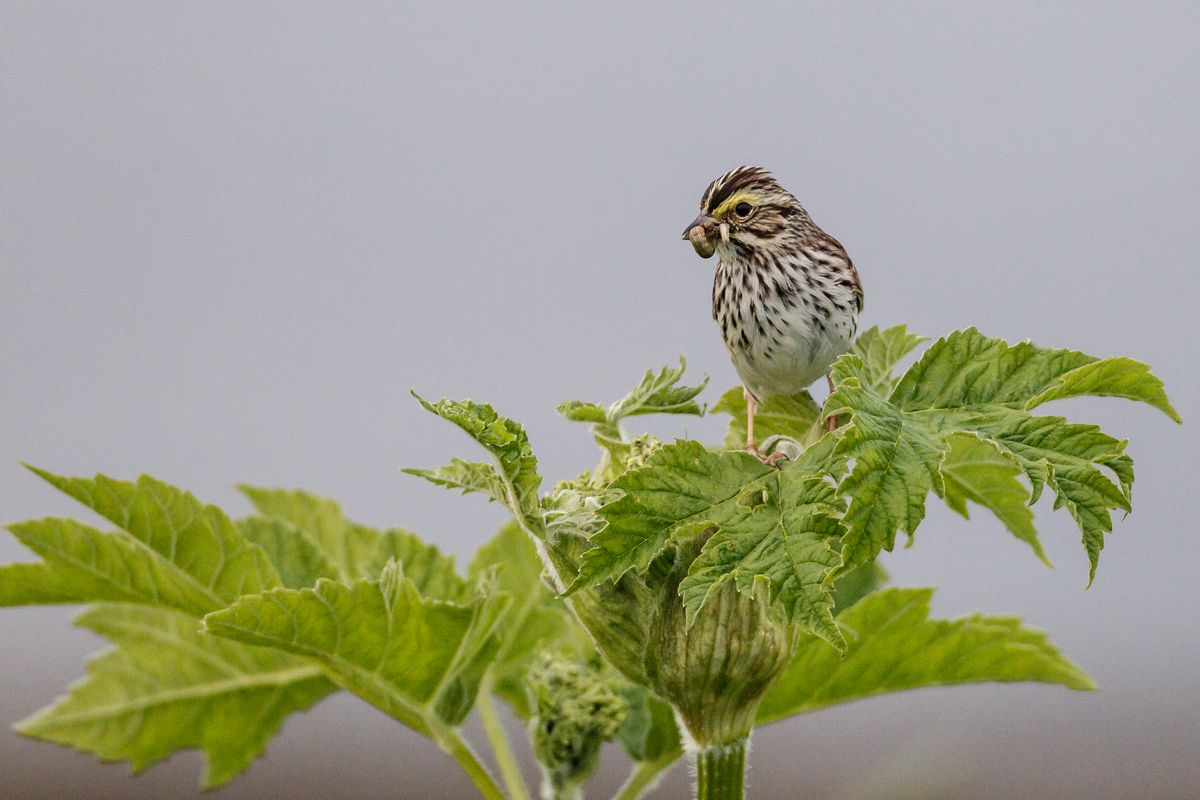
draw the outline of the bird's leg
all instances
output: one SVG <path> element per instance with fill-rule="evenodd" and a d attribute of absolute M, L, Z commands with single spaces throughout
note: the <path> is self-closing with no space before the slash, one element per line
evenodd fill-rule
<path fill-rule="evenodd" d="M 747 450 L 752 453 L 757 453 L 753 429 L 754 416 L 756 408 L 756 399 L 748 390 L 744 390 L 744 394 L 747 406 Z"/>
<path fill-rule="evenodd" d="M 840 421 L 837 415 L 832 415 L 826 419 L 826 427 L 827 431 L 834 431 L 839 427 Z M 831 375 L 827 374 L 827 382 L 830 394 L 834 393 L 834 386 Z"/>
<path fill-rule="evenodd" d="M 753 423 L 757 402 L 753 395 L 748 390 L 744 391 L 747 404 L 747 440 L 746 451 L 769 466 L 774 466 L 781 460 L 786 458 L 784 453 L 777 451 L 769 455 L 765 455 L 759 451 L 756 445 L 753 430 Z"/>

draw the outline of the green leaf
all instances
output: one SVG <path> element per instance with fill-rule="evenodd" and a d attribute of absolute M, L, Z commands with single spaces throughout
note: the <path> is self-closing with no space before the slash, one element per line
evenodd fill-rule
<path fill-rule="evenodd" d="M 765 398 L 758 404 L 755 415 L 755 437 L 760 442 L 775 436 L 787 436 L 807 446 L 818 439 L 825 433 L 821 410 L 808 391 L 792 396 L 772 396 Z M 891 373 L 900 360 L 922 342 L 924 338 L 908 332 L 906 326 L 900 325 L 881 331 L 875 326 L 859 334 L 850 351 L 862 360 L 862 379 L 865 386 L 885 396 L 896 382 Z M 724 443 L 727 448 L 742 448 L 747 440 L 747 411 L 743 387 L 737 386 L 726 391 L 711 409 L 712 413 L 728 413 L 731 417 Z"/>
<path fill-rule="evenodd" d="M 305 533 L 316 543 L 341 580 L 347 582 L 362 577 L 374 577 L 379 573 L 370 571 L 377 559 L 380 535 L 377 531 L 351 522 L 345 516 L 339 504 L 332 500 L 306 491 L 238 485 L 239 489 L 262 515 L 286 521 Z"/>
<path fill-rule="evenodd" d="M 619 425 L 622 420 L 628 417 L 651 414 L 668 414 L 703 415 L 704 409 L 694 401 L 707 385 L 708 378 L 693 386 L 678 385 L 686 369 L 686 361 L 681 357 L 678 367 L 665 366 L 656 373 L 652 370 L 647 370 L 638 385 L 622 398 L 614 402 L 606 409 L 599 404 L 580 401 L 568 401 L 560 404 L 557 411 L 569 420 L 597 424 Z"/>
<path fill-rule="evenodd" d="M 888 574 L 875 560 L 849 570 L 838 576 L 833 590 L 834 608 L 835 615 L 882 587 L 888 581 Z"/>
<path fill-rule="evenodd" d="M 432 403 L 413 393 L 414 397 L 429 411 L 458 426 L 489 452 L 496 461 L 503 488 L 503 500 L 511 511 L 522 520 L 530 531 L 541 534 L 542 524 L 538 493 L 542 479 L 537 470 L 537 462 L 524 429 L 517 423 L 498 414 L 490 405 L 445 399 Z"/>
<path fill-rule="evenodd" d="M 860 357 L 863 365 L 863 381 L 866 386 L 877 393 L 887 395 L 892 389 L 895 383 L 893 371 L 901 359 L 927 339 L 909 332 L 904 324 L 881 330 L 874 326 L 859 335 L 853 345 L 850 352 Z"/>
<path fill-rule="evenodd" d="M 45 559 L 43 565 L 9 565 L 0 575 L 0 594 L 7 604 L 57 602 L 69 603 L 98 600 L 125 601 L 167 606 L 198 615 L 226 606 L 224 598 L 185 568 L 190 565 L 175 563 L 124 532 L 103 532 L 71 519 L 46 518 L 11 524 L 8 528 L 20 542 Z"/>
<path fill-rule="evenodd" d="M 556 599 L 541 577 L 543 566 L 532 540 L 515 522 L 510 522 L 480 548 L 470 566 L 469 574 L 475 581 L 493 572 L 495 590 L 506 592 L 513 598 L 513 603 L 497 630 L 499 646 L 491 668 L 492 678 L 496 690 L 523 719 L 531 713 L 525 682 L 534 658 L 543 650 L 561 645 L 570 645 L 581 651 L 586 644 L 586 636 L 561 600 Z"/>
<path fill-rule="evenodd" d="M 973 615 L 953 620 L 929 620 L 929 604 L 933 589 L 886 589 L 873 594 L 839 614 L 836 620 L 845 633 L 848 649 L 843 657 L 813 639 L 801 640 L 787 669 L 768 693 L 758 712 L 758 725 L 873 695 L 922 687 L 984 682 L 1042 682 L 1084 691 L 1097 688 L 1085 674 L 1048 642 L 1044 633 L 1023 626 L 1017 618 Z"/>
<path fill-rule="evenodd" d="M 204 623 L 209 633 L 248 643 L 279 649 L 318 660 L 336 682 L 410 727 L 437 740 L 466 717 L 474 701 L 482 675 L 498 649 L 496 629 L 509 604 L 510 596 L 489 591 L 464 604 L 423 598 L 397 562 L 389 562 L 377 580 L 361 579 L 348 586 L 322 578 L 313 589 L 279 589 L 243 598 L 233 607 L 207 615 Z"/>
<path fill-rule="evenodd" d="M 704 409 L 693 401 L 707 386 L 707 377 L 695 386 L 678 385 L 686 369 L 686 361 L 681 357 L 677 368 L 665 366 L 657 373 L 652 370 L 647 370 L 639 384 L 624 397 L 611 405 L 608 412 L 609 421 L 616 423 L 627 417 L 650 414 L 670 414 L 703 415 Z"/>
<path fill-rule="evenodd" d="M 1029 506 L 1031 491 L 1017 478 L 1024 473 L 1013 456 L 1002 450 L 995 443 L 967 434 L 960 434 L 949 437 L 950 448 L 942 464 L 941 470 L 945 485 L 945 502 L 951 509 L 968 519 L 967 500 L 990 509 L 1014 536 L 1030 545 L 1040 560 L 1052 567 L 1039 541 Z"/>
<path fill-rule="evenodd" d="M 1150 373 L 1148 366 L 1132 359 L 1119 357 L 1099 360 L 1076 369 L 1062 376 L 1059 381 L 1026 402 L 1025 408 L 1029 409 L 1051 400 L 1082 395 L 1109 396 L 1144 402 L 1160 410 L 1176 422 L 1181 423 L 1182 419 L 1170 403 L 1165 392 L 1162 381 Z"/>
<path fill-rule="evenodd" d="M 824 428 L 821 422 L 821 410 L 807 391 L 793 396 L 770 396 L 757 405 L 755 416 L 755 437 L 760 442 L 774 436 L 787 436 L 806 446 L 823 436 Z M 728 413 L 731 417 L 724 444 L 727 448 L 743 449 L 747 441 L 747 408 L 743 389 L 739 386 L 726 391 L 712 409 L 712 413 Z"/>
<path fill-rule="evenodd" d="M 403 562 L 406 576 L 424 596 L 457 601 L 470 593 L 466 582 L 456 573 L 453 557 L 444 555 L 433 545 L 427 544 L 414 534 L 401 528 L 379 531 L 351 521 L 344 514 L 339 504 L 328 498 L 300 490 L 270 489 L 243 485 L 239 487 L 260 513 L 293 526 L 315 543 L 334 572 L 326 577 L 335 577 L 347 584 L 359 578 L 376 578 L 391 559 Z"/>
<path fill-rule="evenodd" d="M 367 568 L 367 576 L 378 576 L 391 560 L 401 562 L 405 578 L 413 584 L 423 597 L 456 602 L 468 602 L 474 595 L 474 589 L 458 575 L 455 568 L 454 557 L 442 554 L 436 546 L 426 543 L 415 534 L 401 528 L 393 528 L 381 533 L 376 549 Z"/>
<path fill-rule="evenodd" d="M 625 464 L 636 444 L 630 441 L 622 428 L 622 421 L 629 417 L 651 414 L 668 414 L 703 415 L 705 409 L 694 401 L 707 385 L 708 379 L 695 386 L 679 385 L 686 368 L 686 361 L 681 356 L 678 368 L 666 366 L 656 373 L 652 370 L 646 371 L 640 383 L 624 397 L 605 408 L 598 404 L 580 401 L 568 401 L 558 406 L 558 411 L 569 420 L 592 423 L 592 432 L 597 444 L 606 454 L 597 471 L 597 478 L 603 482 L 610 481 L 625 470 Z"/>
<path fill-rule="evenodd" d="M 274 517 L 253 516 L 238 520 L 236 524 L 246 539 L 262 548 L 279 572 L 283 585 L 289 588 L 301 588 L 311 586 L 321 577 L 335 578 L 337 573 L 320 548 L 306 533 L 285 520 Z"/>
<path fill-rule="evenodd" d="M 653 762 L 662 760 L 674 755 L 682 755 L 682 742 L 671 706 L 641 686 L 627 685 L 620 691 L 627 704 L 628 711 L 618 736 L 630 757 L 636 762 Z"/>
<path fill-rule="evenodd" d="M 461 490 L 463 494 L 478 492 L 485 494 L 491 500 L 505 502 L 506 488 L 495 468 L 490 464 L 478 462 L 469 462 L 456 458 L 452 458 L 450 464 L 436 469 L 423 469 L 405 468 L 401 472 L 423 478 L 445 488 Z"/>
<path fill-rule="evenodd" d="M 48 563 L 12 563 L 0 566 L 0 607 L 85 602 L 88 598 L 81 594 L 77 582 L 69 571 L 55 571 Z"/>
<path fill-rule="evenodd" d="M 604 407 L 594 403 L 573 400 L 561 403 L 556 411 L 568 420 L 596 424 L 603 424 L 608 422 L 608 410 Z"/>
<path fill-rule="evenodd" d="M 795 480 L 790 472 L 782 472 L 761 491 L 761 505 L 736 504 L 731 515 L 718 522 L 719 528 L 707 541 L 679 587 L 689 626 L 709 598 L 725 581 L 732 580 L 740 592 L 753 595 L 755 581 L 766 580 L 770 599 L 786 608 L 790 619 L 838 647 L 845 647 L 832 618 L 833 597 L 823 583 L 827 575 L 842 563 L 839 555 L 830 545 L 843 533 L 832 486 L 820 479 Z"/>
<path fill-rule="evenodd" d="M 685 440 L 661 448 L 652 454 L 644 467 L 624 474 L 612 485 L 624 495 L 601 508 L 600 515 L 608 524 L 590 539 L 592 549 L 585 553 L 579 576 L 568 592 L 620 576 L 631 570 L 644 571 L 672 538 L 698 532 L 714 524 L 711 517 L 724 515 L 728 506 L 734 506 L 744 490 L 761 489 L 774 470 L 743 452 L 710 452 L 697 442 Z"/>
<path fill-rule="evenodd" d="M 756 581 L 766 581 L 772 600 L 781 603 L 792 619 L 838 646 L 842 643 L 831 616 L 832 599 L 823 581 L 841 561 L 830 544 L 842 531 L 836 516 L 841 512 L 831 485 L 810 475 L 825 464 L 832 445 L 812 447 L 801 459 L 778 471 L 743 452 L 710 452 L 698 443 L 684 440 L 655 451 L 642 468 L 625 473 L 613 485 L 625 494 L 599 511 L 608 525 L 590 539 L 593 548 L 584 554 L 580 574 L 568 592 L 609 579 L 617 579 L 630 570 L 644 571 L 671 540 L 717 527 L 680 586 L 689 626 L 708 598 L 726 581 L 733 580 L 739 591 L 753 595 Z"/>
<path fill-rule="evenodd" d="M 853 412 L 853 422 L 845 430 L 839 448 L 841 454 L 855 459 L 854 469 L 842 480 L 839 490 L 851 499 L 843 520 L 847 530 L 843 543 L 842 556 L 848 568 L 872 560 L 883 549 L 891 550 L 898 530 L 912 535 L 925 514 L 925 498 L 931 489 L 943 495 L 941 465 L 947 446 L 934 424 L 924 418 L 906 414 L 863 384 L 862 362 L 857 356 L 847 355 L 838 360 L 832 372 L 836 390 L 827 404 L 830 414 Z"/>
<path fill-rule="evenodd" d="M 898 530 L 911 535 L 923 517 L 925 499 L 930 490 L 945 496 L 943 461 L 954 435 L 967 434 L 992 443 L 1003 456 L 1011 457 L 1030 481 L 1032 502 L 1047 485 L 1056 493 L 1056 507 L 1067 507 L 1079 526 L 1090 563 L 1089 582 L 1094 576 L 1105 533 L 1112 531 L 1111 510 L 1129 511 L 1133 469 L 1123 443 L 1092 426 L 1073 424 L 1059 417 L 1033 417 L 1028 410 L 1047 400 L 1086 393 L 1142 400 L 1173 414 L 1159 381 L 1141 365 L 1126 359 L 1100 359 L 1074 351 L 1043 349 L 1026 342 L 1013 346 L 969 328 L 936 341 L 900 380 L 888 399 L 870 387 L 861 358 L 845 355 L 833 368 L 836 389 L 828 404 L 828 412 L 853 415 L 840 447 L 843 455 L 857 459 L 853 471 L 842 481 L 841 490 L 851 501 L 844 520 L 848 529 L 843 555 L 847 567 L 866 562 L 883 549 L 891 549 Z M 1015 534 L 1039 551 L 1029 523 L 1014 506 L 1018 492 L 1013 477 L 990 472 L 1002 485 L 986 503 Z M 965 488 L 955 484 L 948 501 L 961 510 Z M 977 485 L 974 500 L 986 496 Z"/>
<path fill-rule="evenodd" d="M 104 759 L 129 761 L 135 773 L 183 748 L 203 748 L 207 757 L 203 783 L 208 789 L 225 783 L 248 766 L 263 750 L 288 713 L 304 710 L 335 689 L 318 666 L 276 651 L 249 647 L 200 635 L 195 617 L 164 608 L 122 604 L 102 604 L 86 611 L 76 622 L 120 645 L 89 661 L 87 679 L 72 686 L 69 694 L 17 725 L 17 730 L 26 736 L 78 748 Z"/>
<path fill-rule="evenodd" d="M 116 480 L 99 475 L 91 479 L 62 477 L 34 467 L 28 468 L 36 474 L 116 525 L 194 580 L 212 599 L 214 608 L 226 605 L 245 593 L 256 592 L 279 585 L 279 575 L 263 551 L 248 542 L 224 513 L 218 507 L 203 504 L 190 494 L 145 475 L 135 483 Z"/>
<path fill-rule="evenodd" d="M 1160 381 L 1152 375 L 1144 364 L 1125 358 L 1101 359 L 1076 351 L 1038 347 L 1027 341 L 1012 345 L 1002 340 L 986 337 L 974 328 L 954 332 L 934 343 L 902 378 L 889 399 L 904 410 L 960 409 L 991 405 L 1002 405 L 1016 409 L 1028 410 L 1051 399 L 1081 395 L 1112 396 L 1144 401 L 1162 410 L 1174 419 L 1179 419 L 1167 400 Z"/>

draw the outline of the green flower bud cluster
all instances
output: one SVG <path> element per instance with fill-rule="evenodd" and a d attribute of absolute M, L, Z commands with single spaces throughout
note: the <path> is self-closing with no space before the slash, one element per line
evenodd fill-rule
<path fill-rule="evenodd" d="M 625 459 L 624 467 L 626 471 L 637 469 L 644 466 L 649 456 L 662 447 L 663 443 L 658 438 L 645 433 L 629 442 L 629 452 Z"/>
<path fill-rule="evenodd" d="M 546 653 L 541 657 L 531 670 L 527 684 L 534 713 L 529 724 L 533 749 L 543 772 L 543 796 L 549 800 L 573 797 L 577 789 L 592 773 L 598 764 L 601 745 L 615 737 L 627 715 L 627 703 L 618 692 L 618 683 L 598 661 L 582 662 L 568 653 Z"/>

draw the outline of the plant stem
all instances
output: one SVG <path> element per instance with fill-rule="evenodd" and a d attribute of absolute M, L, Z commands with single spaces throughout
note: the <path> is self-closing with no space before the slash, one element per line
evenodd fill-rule
<path fill-rule="evenodd" d="M 448 754 L 453 757 L 467 774 L 485 800 L 505 800 L 505 796 L 489 773 L 468 744 L 460 735 L 456 729 L 446 729 L 437 732 L 436 739 L 440 747 Z"/>
<path fill-rule="evenodd" d="M 491 684 L 488 680 L 481 689 L 476 702 L 483 728 L 494 755 L 510 800 L 530 800 L 530 796 L 493 700 Z"/>
<path fill-rule="evenodd" d="M 733 743 L 705 746 L 696 753 L 696 800 L 744 800 L 745 766 L 747 739 L 743 739 Z"/>
<path fill-rule="evenodd" d="M 677 751 L 656 761 L 639 762 L 612 800 L 638 800 L 642 795 L 656 786 L 663 773 L 678 760 L 680 753 Z"/>

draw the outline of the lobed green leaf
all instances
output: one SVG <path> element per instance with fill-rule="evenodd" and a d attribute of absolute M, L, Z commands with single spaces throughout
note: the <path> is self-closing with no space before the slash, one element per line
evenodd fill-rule
<path fill-rule="evenodd" d="M 215 607 L 225 606 L 243 594 L 260 591 L 280 585 L 278 573 L 262 550 L 247 541 L 228 517 L 217 507 L 200 503 L 193 495 L 143 474 L 136 482 L 116 480 L 100 475 L 90 479 L 64 477 L 30 466 L 32 472 L 110 521 L 188 576 L 212 598 Z"/>
<path fill-rule="evenodd" d="M 929 605 L 933 589 L 885 589 L 868 596 L 839 614 L 836 621 L 843 630 L 849 647 L 843 657 L 813 639 L 801 641 L 789 665 L 762 702 L 757 719 L 759 725 L 836 704 L 885 693 L 925 687 L 984 682 L 1037 682 L 1061 685 L 1076 690 L 1096 689 L 1092 680 L 1048 642 L 1045 633 L 1023 626 L 1018 618 L 973 615 L 953 620 L 929 619 Z"/>
<path fill-rule="evenodd" d="M 513 599 L 512 605 L 497 628 L 498 649 L 490 668 L 494 688 L 521 718 L 527 718 L 531 712 L 525 681 L 535 657 L 545 649 L 561 646 L 582 650 L 586 645 L 586 636 L 563 603 L 557 599 L 541 578 L 543 565 L 531 538 L 514 522 L 510 522 L 478 550 L 469 568 L 469 575 L 477 581 L 488 575 L 493 575 L 495 590 L 508 593 Z"/>
<path fill-rule="evenodd" d="M 1059 417 L 1034 417 L 1029 410 L 1051 399 L 1088 394 L 1143 400 L 1177 419 L 1158 380 L 1143 365 L 1128 359 L 1100 359 L 1075 351 L 1044 349 L 1026 342 L 1013 346 L 970 329 L 940 339 L 903 375 L 888 398 L 872 387 L 859 356 L 845 355 L 832 369 L 836 389 L 827 405 L 828 413 L 851 414 L 852 422 L 845 430 L 840 452 L 855 459 L 855 466 L 839 487 L 851 500 L 844 520 L 848 530 L 843 556 L 847 567 L 868 562 L 882 549 L 892 549 L 897 531 L 911 535 L 923 517 L 925 498 L 931 489 L 961 513 L 968 498 L 993 510 L 1015 536 L 1030 544 L 1044 561 L 1029 515 L 1019 508 L 1021 501 L 1035 502 L 1046 485 L 1056 493 L 1056 507 L 1067 507 L 1078 524 L 1090 562 L 1089 581 L 1094 577 L 1105 534 L 1112 530 L 1111 510 L 1128 511 L 1134 469 L 1124 444 L 1093 426 L 1073 424 Z M 966 463 L 961 455 L 946 460 L 953 443 L 972 450 Z M 1022 470 L 1031 484 L 1028 494 L 1016 481 L 1013 464 Z M 964 436 L 989 443 L 971 445 Z"/>
<path fill-rule="evenodd" d="M 119 645 L 88 662 L 88 678 L 72 686 L 69 694 L 16 726 L 23 735 L 81 749 L 106 760 L 125 760 L 138 772 L 184 748 L 202 748 L 206 754 L 205 788 L 222 785 L 246 768 L 263 750 L 289 714 L 305 710 L 335 689 L 319 666 L 276 651 L 244 646 L 200 634 L 195 617 L 170 609 L 127 604 L 102 604 L 85 611 L 76 622 Z"/>
<path fill-rule="evenodd" d="M 1017 478 L 1025 473 L 1012 455 L 1001 449 L 996 443 L 967 434 L 957 434 L 949 437 L 949 450 L 941 466 L 941 471 L 945 484 L 945 502 L 951 509 L 968 519 L 967 500 L 990 509 L 1015 537 L 1029 544 L 1039 559 L 1051 566 L 1038 538 L 1029 504 L 1031 491 Z"/>
<path fill-rule="evenodd" d="M 855 459 L 854 469 L 841 481 L 839 490 L 851 500 L 843 519 L 846 528 L 842 556 L 847 566 L 857 566 L 871 560 L 883 549 L 892 550 L 897 532 L 904 530 L 910 537 L 924 517 L 926 497 L 931 490 L 944 494 L 943 480 L 940 469 L 947 447 L 936 426 L 923 418 L 906 414 L 863 384 L 862 362 L 857 356 L 846 355 L 835 364 L 832 373 L 836 389 L 827 402 L 828 414 L 853 413 L 852 424 L 846 428 L 838 448 L 840 455 Z"/>
<path fill-rule="evenodd" d="M 215 635 L 306 656 L 323 664 L 334 681 L 417 731 L 436 739 L 463 720 L 472 706 L 484 671 L 498 650 L 496 629 L 511 600 L 507 594 L 487 591 L 465 604 L 424 598 L 397 562 L 391 561 L 376 580 L 361 578 L 349 586 L 322 578 L 313 589 L 277 589 L 243 598 L 232 607 L 205 616 L 205 630 Z"/>
<path fill-rule="evenodd" d="M 259 546 L 266 554 L 278 571 L 283 585 L 289 588 L 301 588 L 311 586 L 320 578 L 337 578 L 337 571 L 320 548 L 307 533 L 285 520 L 277 517 L 253 516 L 241 519 L 236 522 L 239 529 L 247 540 Z"/>
<path fill-rule="evenodd" d="M 371 574 L 372 564 L 377 560 L 379 540 L 378 532 L 364 526 L 353 523 L 346 518 L 339 504 L 332 500 L 306 491 L 252 486 L 243 484 L 236 487 L 245 495 L 260 514 L 285 521 L 306 534 L 320 549 L 340 580 L 347 582 L 363 577 L 375 577 L 378 573 Z"/>
<path fill-rule="evenodd" d="M 10 566 L 0 573 L 0 593 L 5 605 L 49 602 L 122 601 L 167 606 L 198 615 L 224 607 L 228 603 L 216 590 L 187 569 L 188 564 L 170 560 L 124 532 L 103 532 L 71 519 L 46 518 L 11 524 L 8 528 L 19 541 L 45 559 L 43 564 Z"/>
<path fill-rule="evenodd" d="M 908 331 L 906 326 L 900 325 L 883 330 L 874 326 L 858 335 L 850 352 L 858 356 L 862 363 L 862 379 L 867 388 L 881 395 L 890 393 L 896 382 L 893 372 L 900 361 L 926 339 Z"/>
<path fill-rule="evenodd" d="M 706 602 L 727 581 L 733 581 L 739 591 L 754 595 L 756 581 L 766 582 L 769 598 L 785 607 L 791 619 L 840 647 L 840 636 L 832 621 L 832 599 L 824 581 L 841 560 L 831 545 L 842 531 L 837 518 L 841 510 L 831 485 L 811 475 L 826 464 L 832 450 L 832 438 L 779 471 L 742 452 L 711 452 L 698 443 L 684 440 L 655 451 L 641 468 L 624 473 L 612 486 L 624 494 L 598 511 L 608 525 L 590 538 L 593 549 L 584 553 L 581 570 L 567 594 L 582 587 L 619 578 L 630 570 L 645 571 L 653 559 L 673 540 L 716 528 L 680 586 L 689 626 Z"/>

